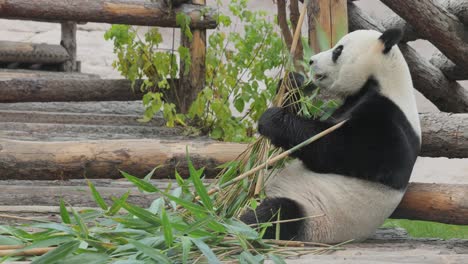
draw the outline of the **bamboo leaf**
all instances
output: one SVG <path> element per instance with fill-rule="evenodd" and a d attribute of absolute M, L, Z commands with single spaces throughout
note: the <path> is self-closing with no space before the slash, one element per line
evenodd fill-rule
<path fill-rule="evenodd" d="M 114 203 L 109 210 L 108 209 L 107 215 L 111 215 L 110 216 L 114 215 L 119 212 L 119 211 L 123 206 L 124 202 L 125 203 L 129 196 L 129 192 L 127 192 L 118 199 L 114 199 Z"/>
<path fill-rule="evenodd" d="M 78 226 L 79 230 L 79 231 L 84 238 L 88 238 L 89 232 L 89 231 L 84 221 L 80 215 L 72 208 L 71 208 L 74 218 Z"/>
<path fill-rule="evenodd" d="M 197 170 L 194 168 L 193 164 L 190 159 L 189 154 L 187 149 L 187 161 L 189 169 L 190 175 L 190 177 L 194 185 L 196 192 L 200 197 L 204 205 L 207 209 L 212 210 L 213 206 L 211 198 L 208 194 L 208 193 L 200 178 L 203 172 L 203 169 Z"/>
<path fill-rule="evenodd" d="M 95 201 L 103 210 L 107 210 L 108 208 L 107 204 L 106 203 L 102 197 L 96 189 L 94 185 L 91 181 L 88 180 L 88 185 L 91 191 L 93 197 Z"/>
<path fill-rule="evenodd" d="M 66 243 L 49 252 L 42 256 L 34 260 L 31 264 L 49 264 L 59 261 L 57 260 L 62 260 L 76 250 L 77 250 L 80 243 L 80 241 L 75 240 Z"/>
<path fill-rule="evenodd" d="M 191 248 L 192 244 L 191 240 L 187 237 L 186 236 L 182 236 L 181 238 L 180 236 L 182 247 L 182 262 L 183 264 L 187 264 L 188 262 L 189 255 Z"/>
<path fill-rule="evenodd" d="M 131 239 L 130 243 L 135 246 L 135 248 L 142 252 L 142 253 L 156 261 L 158 262 L 156 263 L 170 264 L 173 262 L 159 250 L 148 246 L 140 242 Z"/>
<path fill-rule="evenodd" d="M 150 193 L 159 192 L 159 191 L 160 190 L 150 183 L 144 180 L 140 179 L 125 172 L 121 171 L 120 171 L 122 175 L 126 178 L 136 186 L 140 189 L 142 190 Z"/>
<path fill-rule="evenodd" d="M 99 253 L 83 253 L 81 254 L 76 255 L 69 257 L 66 258 L 68 259 L 58 262 L 61 264 L 84 264 L 82 263 L 91 264 L 102 264 L 109 263 L 109 256 L 105 254 Z"/>
<path fill-rule="evenodd" d="M 146 210 L 137 206 L 126 203 L 123 203 L 122 206 L 124 208 L 130 213 L 135 216 L 148 223 L 154 225 L 158 226 L 162 223 L 161 222 L 158 217 Z"/>
<path fill-rule="evenodd" d="M 163 193 L 164 196 L 173 201 L 177 204 L 183 207 L 193 213 L 207 213 L 207 210 L 203 207 L 199 205 L 189 201 L 176 197 L 166 193 Z"/>
<path fill-rule="evenodd" d="M 60 199 L 60 215 L 63 223 L 68 224 L 72 223 L 71 222 L 69 214 L 67 210 L 64 202 L 63 199 Z"/>
<path fill-rule="evenodd" d="M 190 238 L 191 240 L 203 254 L 207 259 L 209 264 L 221 264 L 221 262 L 214 253 L 208 245 L 200 239 Z"/>
<path fill-rule="evenodd" d="M 171 247 L 173 243 L 173 238 L 172 227 L 168 217 L 166 211 L 164 207 L 162 207 L 162 215 L 161 213 L 162 221 L 162 226 L 164 234 L 164 236 L 166 244 L 167 247 Z"/>
<path fill-rule="evenodd" d="M 283 258 L 282 258 L 278 256 L 273 254 L 269 254 L 268 257 L 272 260 L 274 264 L 286 264 L 286 263 Z"/>

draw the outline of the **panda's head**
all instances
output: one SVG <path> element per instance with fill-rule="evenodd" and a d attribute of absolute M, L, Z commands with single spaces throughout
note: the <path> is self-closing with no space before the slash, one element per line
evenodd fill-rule
<path fill-rule="evenodd" d="M 396 45 L 400 40 L 402 36 L 401 30 L 397 29 L 391 29 L 382 33 L 372 30 L 361 30 L 355 31 L 346 35 L 331 49 L 317 54 L 311 57 L 310 61 L 314 74 L 314 81 L 316 85 L 331 92 L 338 94 L 345 95 L 356 93 L 370 77 L 378 78 L 382 79 L 382 76 L 391 75 L 398 78 L 398 73 L 403 74 L 399 78 L 408 81 L 409 75 L 406 63 L 401 53 Z"/>

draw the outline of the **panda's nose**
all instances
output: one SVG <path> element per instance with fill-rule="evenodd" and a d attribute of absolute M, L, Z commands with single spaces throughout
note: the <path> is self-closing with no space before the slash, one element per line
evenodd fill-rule
<path fill-rule="evenodd" d="M 309 65 L 313 65 L 314 61 L 315 60 L 310 59 L 309 64 Z"/>

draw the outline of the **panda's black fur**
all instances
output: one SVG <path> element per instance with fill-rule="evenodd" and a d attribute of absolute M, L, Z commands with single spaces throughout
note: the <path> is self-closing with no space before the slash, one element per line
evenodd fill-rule
<path fill-rule="evenodd" d="M 368 76 L 367 80 L 357 93 L 347 96 L 342 106 L 326 121 L 311 119 L 300 117 L 282 108 L 274 107 L 267 110 L 261 117 L 258 123 L 258 130 L 260 134 L 270 139 L 275 146 L 288 149 L 343 120 L 349 119 L 341 128 L 294 153 L 294 157 L 300 160 L 308 170 L 323 174 L 331 174 L 323 177 L 339 177 L 333 175 L 342 175 L 384 185 L 392 189 L 404 192 L 420 149 L 420 139 L 403 112 L 394 102 L 380 93 L 381 84 L 372 76 Z M 256 223 L 270 222 L 278 219 L 278 213 L 281 220 L 294 219 L 307 217 L 304 209 L 300 203 L 288 197 L 273 197 L 265 199 L 255 211 L 249 211 L 242 215 L 241 220 L 249 224 Z M 280 229 L 280 239 L 296 239 L 303 230 L 305 220 L 282 223 Z M 383 35 L 384 49 L 383 53 L 387 54 L 389 49 L 398 42 L 400 36 L 391 30 L 387 35 Z M 275 238 L 276 224 L 267 229 L 264 238 Z"/>

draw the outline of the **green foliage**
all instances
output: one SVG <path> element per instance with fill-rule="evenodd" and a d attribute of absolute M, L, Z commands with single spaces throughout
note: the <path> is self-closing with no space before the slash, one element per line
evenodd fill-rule
<path fill-rule="evenodd" d="M 263 263 L 267 258 L 277 263 L 284 263 L 283 257 L 292 255 L 297 249 L 302 254 L 323 252 L 327 248 L 296 248 L 279 246 L 261 239 L 262 228 L 250 227 L 235 218 L 226 215 L 223 210 L 215 205 L 213 197 L 208 195 L 208 190 L 200 178 L 204 169 L 195 169 L 189 159 L 189 179 L 178 178 L 177 185 L 173 190 L 161 190 L 147 180 L 122 172 L 127 179 L 142 191 L 161 195 L 147 209 L 127 202 L 128 193 L 117 199 L 111 204 L 104 206 L 102 196 L 90 181 L 89 186 L 92 196 L 99 207 L 78 211 L 72 208 L 65 208 L 64 202 L 60 202 L 62 223 L 51 222 L 25 225 L 20 228 L 9 226 L 0 226 L 0 243 L 6 245 L 26 245 L 25 249 L 45 247 L 54 247 L 56 248 L 43 256 L 35 257 L 8 257 L 4 260 L 31 260 L 35 263 L 91 263 L 95 264 L 112 263 L 191 263 L 201 259 L 203 263 L 221 263 L 221 261 L 239 261 L 243 263 Z M 196 201 L 195 196 L 201 196 L 200 202 Z M 177 209 L 178 204 L 184 209 Z"/>
<path fill-rule="evenodd" d="M 143 104 L 145 108 L 145 114 L 141 121 L 149 121 L 157 113 L 161 111 L 167 121 L 167 126 L 174 126 L 176 122 L 184 124 L 184 116 L 176 113 L 176 108 L 174 104 L 165 101 L 166 95 L 171 86 L 170 82 L 177 77 L 178 71 L 178 66 L 176 56 L 169 52 L 156 50 L 162 42 L 162 37 L 157 28 L 150 28 L 142 40 L 137 33 L 137 28 L 126 25 L 113 25 L 105 34 L 105 40 L 113 40 L 114 46 L 114 51 L 117 56 L 117 60 L 112 65 L 119 70 L 123 76 L 132 81 L 132 87 L 139 89 L 145 93 L 143 100 Z M 138 79 L 145 79 L 142 83 L 137 83 Z M 159 90 L 154 88 L 159 86 Z"/>
<path fill-rule="evenodd" d="M 157 50 L 163 39 L 157 29 L 153 28 L 146 33 L 144 40 L 140 39 L 134 26 L 115 25 L 105 34 L 105 38 L 114 42 L 114 50 L 118 58 L 114 65 L 123 75 L 137 85 L 136 80 L 142 78 L 147 79 L 136 87 L 146 93 L 142 99 L 146 110 L 142 121 L 149 121 L 157 112 L 162 112 L 167 121 L 167 125 L 183 124 L 187 121 L 212 137 L 228 141 L 250 141 L 255 131 L 255 123 L 266 109 L 276 92 L 278 78 L 270 76 L 272 72 L 278 70 L 287 63 L 289 55 L 274 23 L 268 19 L 265 11 L 252 11 L 247 8 L 247 0 L 234 0 L 229 3 L 229 9 L 233 15 L 233 18 L 222 14 L 217 15 L 218 29 L 209 35 L 206 59 L 206 85 L 191 106 L 188 113 L 184 115 L 177 113 L 175 105 L 167 102 L 167 89 L 172 89 L 170 79 L 176 78 L 179 69 L 173 52 Z M 189 39 L 193 36 L 189 27 L 190 17 L 178 13 L 176 20 L 182 31 Z M 185 73 L 191 63 L 189 50 L 182 46 L 177 49 L 178 56 L 185 62 Z M 241 30 L 227 34 L 228 28 L 235 23 L 243 26 Z M 163 89 L 158 91 L 154 89 L 156 84 Z"/>

